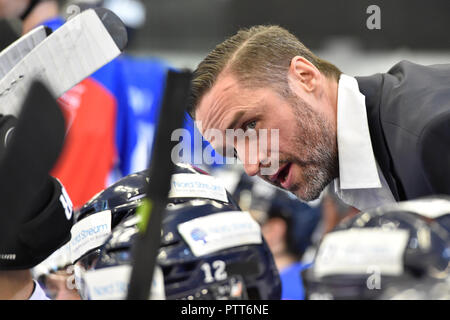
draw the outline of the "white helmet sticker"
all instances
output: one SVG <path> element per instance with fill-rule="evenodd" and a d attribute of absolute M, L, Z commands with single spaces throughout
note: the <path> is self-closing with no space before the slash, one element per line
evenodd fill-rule
<path fill-rule="evenodd" d="M 395 206 L 400 210 L 410 211 L 425 217 L 432 219 L 438 218 L 445 215 L 450 214 L 450 201 L 443 199 L 420 199 L 416 200 L 412 200 L 408 201 L 400 202 Z"/>
<path fill-rule="evenodd" d="M 178 225 L 178 230 L 189 246 L 195 256 L 203 256 L 221 250 L 242 245 L 261 244 L 262 240 L 261 229 L 259 225 L 251 216 L 248 212 L 234 211 L 220 213 L 214 214 L 194 219 Z"/>
<path fill-rule="evenodd" d="M 71 239 L 70 243 L 71 251 L 71 258 L 73 262 L 89 251 L 103 244 L 104 242 L 111 233 L 111 211 L 108 210 L 93 214 L 75 224 L 71 230 Z"/>
<path fill-rule="evenodd" d="M 90 300 L 123 300 L 126 298 L 130 276 L 131 276 L 131 265 L 121 265 L 107 268 L 89 271 L 85 272 L 83 276 Z M 164 300 L 165 296 L 164 279 L 162 270 L 159 266 L 155 266 L 153 281 L 149 300 Z"/>
<path fill-rule="evenodd" d="M 373 272 L 369 270 L 378 270 L 381 275 L 400 275 L 403 271 L 403 256 L 409 237 L 409 231 L 400 229 L 390 230 L 386 230 L 379 228 L 351 228 L 353 229 L 331 232 L 325 236 L 319 248 L 315 262 L 314 272 L 317 277 L 340 274 L 365 274 Z"/>
<path fill-rule="evenodd" d="M 216 200 L 224 202 L 228 202 L 228 199 L 226 191 L 222 184 L 215 178 L 211 176 L 200 174 L 173 174 L 171 182 L 171 189 L 169 193 L 169 198 L 181 198 L 185 197 L 190 198 L 202 198 Z"/>

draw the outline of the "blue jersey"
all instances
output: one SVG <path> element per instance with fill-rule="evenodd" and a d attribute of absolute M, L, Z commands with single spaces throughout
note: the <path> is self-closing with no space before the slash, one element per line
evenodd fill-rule
<path fill-rule="evenodd" d="M 280 271 L 280 277 L 282 285 L 282 291 L 281 300 L 305 300 L 305 295 L 302 278 L 301 277 L 301 272 L 311 266 L 311 264 L 306 265 L 298 262 L 292 264 Z"/>
<path fill-rule="evenodd" d="M 156 58 L 146 58 L 134 57 L 124 54 L 92 75 L 92 77 L 104 85 L 116 97 L 117 105 L 116 144 L 119 156 L 118 171 L 114 180 L 126 175 L 146 169 L 149 165 L 153 143 L 164 95 L 166 75 L 168 70 L 173 68 L 163 61 Z M 195 143 L 194 136 L 199 134 L 190 116 L 186 113 L 183 127 L 189 134 L 192 140 L 180 142 L 186 150 L 190 150 L 191 155 L 189 163 L 193 163 L 195 148 L 203 150 L 209 145 L 203 138 L 200 143 Z"/>
<path fill-rule="evenodd" d="M 114 95 L 117 105 L 117 114 L 115 138 L 118 155 L 116 178 L 146 169 L 149 163 L 154 135 L 164 92 L 164 87 L 168 65 L 164 62 L 155 58 L 139 58 L 126 55 L 122 55 L 93 74 L 92 77 L 102 84 Z"/>

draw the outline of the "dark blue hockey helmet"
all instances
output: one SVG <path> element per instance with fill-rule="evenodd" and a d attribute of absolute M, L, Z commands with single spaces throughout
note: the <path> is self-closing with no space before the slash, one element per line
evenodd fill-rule
<path fill-rule="evenodd" d="M 271 254 L 261 234 L 259 226 L 248 213 L 242 212 L 228 194 L 228 201 L 220 201 L 214 199 L 186 197 L 172 198 L 163 216 L 161 244 L 157 260 L 158 267 L 162 270 L 166 299 L 279 299 L 281 292 L 280 278 Z M 114 229 L 109 239 L 102 247 L 99 255 L 91 265 L 85 268 L 85 272 L 93 272 L 131 264 L 131 247 L 138 233 L 139 216 L 132 213 Z M 79 276 L 80 292 L 86 299 L 89 295 L 83 275 Z M 117 206 L 127 206 L 128 200 L 124 197 L 122 203 L 116 203 Z M 192 167 L 188 167 L 184 170 L 192 170 Z M 137 205 L 131 211 L 136 211 Z"/>
<path fill-rule="evenodd" d="M 73 232 L 72 247 L 74 254 L 72 258 L 74 263 L 76 262 L 85 269 L 89 269 L 98 256 L 101 242 L 94 243 L 92 240 L 89 245 L 83 247 L 76 253 L 78 243 L 77 239 L 81 239 L 85 241 L 90 240 L 86 237 L 82 237 L 87 233 L 97 233 L 98 237 L 102 232 L 105 237 L 122 221 L 129 216 L 134 214 L 136 209 L 141 203 L 146 194 L 149 179 L 147 170 L 129 175 L 121 179 L 96 195 L 78 210 L 75 214 L 75 225 L 73 229 L 79 234 Z M 225 189 L 220 190 L 204 190 L 204 195 L 200 193 L 196 193 L 183 192 L 183 186 L 192 183 L 192 181 L 197 180 L 197 185 L 201 185 L 205 176 L 210 176 L 204 171 L 191 165 L 183 164 L 177 164 L 174 176 L 179 178 L 173 179 L 172 184 L 172 190 L 175 190 L 169 198 L 169 203 L 182 203 L 191 199 L 212 197 L 219 202 L 229 202 L 236 206 L 235 202 Z M 101 212 L 109 221 L 105 221 L 98 216 Z M 92 219 L 94 223 L 87 223 L 85 219 Z M 87 225 L 82 228 L 77 228 L 82 224 Z M 188 175 L 196 175 L 194 179 Z M 203 190 L 193 188 L 198 192 Z"/>
<path fill-rule="evenodd" d="M 331 232 L 325 236 L 321 242 L 312 268 L 303 273 L 307 299 L 450 299 L 450 234 L 441 221 L 450 214 L 450 198 L 440 197 L 428 197 L 422 199 L 403 202 L 364 212 L 340 224 Z"/>
<path fill-rule="evenodd" d="M 165 296 L 169 299 L 279 299 L 281 289 L 279 276 L 271 254 L 259 231 L 259 236 L 254 233 L 260 228 L 257 224 L 250 226 L 252 218 L 247 213 L 239 211 L 232 205 L 222 204 L 209 200 L 193 200 L 180 204 L 169 205 L 163 218 L 161 245 L 157 260 L 158 266 L 162 269 L 164 282 Z M 115 229 L 111 237 L 103 247 L 99 258 L 93 266 L 94 271 L 106 268 L 123 265 L 129 265 L 131 261 L 131 246 L 139 232 L 137 226 L 140 217 L 130 217 Z M 227 244 L 229 240 L 226 236 L 222 239 L 223 243 L 220 247 L 216 247 L 219 240 L 213 238 L 220 233 L 232 233 L 231 228 L 242 229 L 236 236 L 233 243 Z M 254 236 L 260 237 L 260 242 L 254 242 Z M 201 251 L 209 245 L 208 251 Z"/>

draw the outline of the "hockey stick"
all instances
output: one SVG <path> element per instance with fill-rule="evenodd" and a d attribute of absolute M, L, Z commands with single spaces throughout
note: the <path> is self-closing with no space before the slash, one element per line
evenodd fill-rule
<path fill-rule="evenodd" d="M 2 78 L 12 69 L 30 52 L 48 36 L 52 33 L 51 29 L 44 26 L 40 26 L 32 30 L 14 42 L 6 48 L 0 53 L 0 79 Z"/>
<path fill-rule="evenodd" d="M 126 45 L 127 41 L 127 34 L 125 26 L 115 14 L 105 8 L 98 8 L 85 11 L 68 21 L 64 25 L 49 36 L 34 49 L 0 81 L 0 114 L 7 114 L 18 115 L 25 95 L 32 80 L 38 78 L 51 90 L 54 96 L 59 97 L 68 90 L 119 55 Z"/>
<path fill-rule="evenodd" d="M 175 170 L 175 166 L 171 159 L 171 151 L 176 142 L 171 141 L 171 134 L 176 129 L 182 127 L 190 87 L 191 71 L 179 72 L 169 71 L 167 76 L 165 93 L 157 130 L 150 166 L 149 175 L 150 176 L 146 201 L 142 208 L 140 234 L 132 248 L 133 266 L 128 291 L 127 300 L 144 300 L 148 299 L 158 252 L 160 244 L 162 216 L 167 204 L 167 198 L 170 188 L 171 177 Z"/>
<path fill-rule="evenodd" d="M 27 217 L 30 211 L 38 209 L 32 207 L 38 202 L 45 201 L 45 196 L 41 193 L 49 173 L 56 162 L 63 146 L 65 134 L 65 122 L 64 117 L 55 99 L 50 92 L 42 83 L 33 82 L 23 104 L 23 109 L 12 137 L 5 154 L 0 156 L 0 254 L 8 254 L 6 250 L 11 248 L 10 240 L 16 238 L 15 233 L 19 230 L 19 226 Z"/>

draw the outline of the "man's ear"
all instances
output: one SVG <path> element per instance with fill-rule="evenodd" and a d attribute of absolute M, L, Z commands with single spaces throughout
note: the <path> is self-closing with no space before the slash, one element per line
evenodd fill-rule
<path fill-rule="evenodd" d="M 308 60 L 300 56 L 296 56 L 291 59 L 288 75 L 289 79 L 294 83 L 296 88 L 298 86 L 307 92 L 313 92 L 317 87 L 321 75 L 319 70 Z"/>

